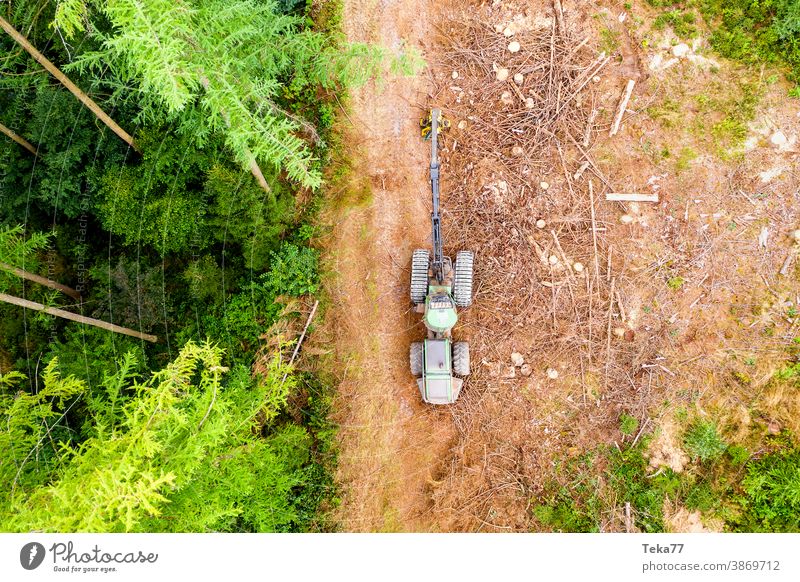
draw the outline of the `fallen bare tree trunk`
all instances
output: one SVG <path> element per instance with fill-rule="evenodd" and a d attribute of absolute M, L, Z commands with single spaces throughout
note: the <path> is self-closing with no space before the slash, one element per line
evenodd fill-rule
<path fill-rule="evenodd" d="M 7 271 L 19 277 L 42 285 L 59 291 L 79 301 L 81 300 L 81 294 L 76 290 L 67 286 L 24 270 L 2 262 L 0 262 L 0 269 Z"/>
<path fill-rule="evenodd" d="M 115 122 L 89 97 L 80 89 L 51 62 L 34 47 L 25 37 L 12 27 L 10 23 L 0 17 L 0 27 L 19 44 L 38 62 L 71 92 L 107 126 L 124 141 L 139 153 L 140 151 L 132 137 Z"/>
<path fill-rule="evenodd" d="M 618 111 L 609 135 L 612 136 L 616 135 L 619 129 L 623 117 L 631 96 L 636 81 L 631 79 L 627 83 L 623 96 L 619 104 Z"/>
<path fill-rule="evenodd" d="M 100 328 L 117 333 L 131 336 L 154 343 L 158 341 L 157 337 L 152 335 L 146 334 L 127 328 L 119 326 L 99 320 L 83 316 L 56 308 L 46 306 L 42 304 L 1 293 L 0 294 L 0 301 L 22 307 L 27 309 L 31 309 L 80 323 Z"/>
<path fill-rule="evenodd" d="M 288 366 L 291 367 L 295 360 L 298 354 L 309 327 L 313 319 L 319 304 L 319 300 L 316 300 L 308 317 L 307 321 L 300 337 L 299 338 L 291 357 Z M 285 382 L 288 376 L 289 372 L 287 371 L 281 381 L 281 386 Z"/>
<path fill-rule="evenodd" d="M 15 132 L 9 128 L 1 124 L 0 125 L 0 133 L 4 134 L 17 143 L 23 147 L 35 156 L 37 156 L 37 152 L 35 147 L 30 143 Z"/>
<path fill-rule="evenodd" d="M 644 202 L 659 202 L 659 194 L 623 193 L 607 193 L 605 196 L 606 201 L 621 201 Z"/>

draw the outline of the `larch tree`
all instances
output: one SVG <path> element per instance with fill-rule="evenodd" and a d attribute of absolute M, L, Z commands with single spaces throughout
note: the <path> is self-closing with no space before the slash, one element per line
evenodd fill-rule
<path fill-rule="evenodd" d="M 84 28 L 88 13 L 99 12 L 111 22 L 112 32 L 103 34 L 94 26 L 90 33 L 99 38 L 101 49 L 80 55 L 71 67 L 100 73 L 108 66 L 123 86 L 136 88 L 126 98 L 136 98 L 141 120 L 177 122 L 179 130 L 194 136 L 201 145 L 214 133 L 223 135 L 226 146 L 244 168 L 254 171 L 253 162 L 264 161 L 305 187 L 316 188 L 321 184 L 321 175 L 311 145 L 318 137 L 312 124 L 280 106 L 281 96 L 292 87 L 307 91 L 361 83 L 379 74 L 388 56 L 384 48 L 331 42 L 328 36 L 303 28 L 304 19 L 279 13 L 273 1 L 233 0 L 71 0 L 59 4 L 55 23 L 68 34 Z M 392 61 L 392 67 L 405 66 L 410 60 L 402 57 Z"/>

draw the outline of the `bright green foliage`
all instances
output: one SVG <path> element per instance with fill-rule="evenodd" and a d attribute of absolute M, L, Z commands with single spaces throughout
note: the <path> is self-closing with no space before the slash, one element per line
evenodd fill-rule
<path fill-rule="evenodd" d="M 620 430 L 622 434 L 628 436 L 632 436 L 636 431 L 639 425 L 638 420 L 634 417 L 624 412 L 620 417 Z"/>
<path fill-rule="evenodd" d="M 646 448 L 646 438 L 635 447 L 619 450 L 609 449 L 608 485 L 613 492 L 617 503 L 621 505 L 629 501 L 635 513 L 635 524 L 642 532 L 664 532 L 663 507 L 665 498 L 675 499 L 680 495 L 682 488 L 681 477 L 670 469 L 665 469 L 654 476 L 648 473 L 648 459 L 642 454 Z"/>
<path fill-rule="evenodd" d="M 588 514 L 576 499 L 565 490 L 561 490 L 555 497 L 548 499 L 548 503 L 535 506 L 532 511 L 535 518 L 542 526 L 553 532 L 570 533 L 592 532 L 597 530 L 596 521 Z"/>
<path fill-rule="evenodd" d="M 212 164 L 211 156 L 195 149 L 189 139 L 160 134 L 154 131 L 144 131 L 138 138 L 144 153 L 141 165 L 110 166 L 99 181 L 99 197 L 98 214 L 105 227 L 111 232 L 122 236 L 127 244 L 155 246 L 162 254 L 186 249 L 194 240 L 202 242 L 205 238 L 200 230 L 205 216 L 205 200 L 193 191 Z"/>
<path fill-rule="evenodd" d="M 60 28 L 65 38 L 70 39 L 74 38 L 78 32 L 85 30 L 86 26 L 87 10 L 87 6 L 83 0 L 57 0 L 56 8 L 54 16 L 54 21 L 51 26 Z"/>
<path fill-rule="evenodd" d="M 599 484 L 593 452 L 570 460 L 557 468 L 560 480 L 549 483 L 542 496 L 544 503 L 536 505 L 532 508 L 533 515 L 542 527 L 555 532 L 594 532 L 599 531 L 601 519 L 600 511 Z"/>
<path fill-rule="evenodd" d="M 243 168 L 248 168 L 253 159 L 265 162 L 307 187 L 315 188 L 322 183 L 317 161 L 302 133 L 315 142 L 318 138 L 312 126 L 280 105 L 284 90 L 283 79 L 289 79 L 290 92 L 313 90 L 315 86 L 331 89 L 347 83 L 363 82 L 379 71 L 384 52 L 369 46 L 340 47 L 332 45 L 325 35 L 302 29 L 303 19 L 278 13 L 274 2 L 247 0 L 97 0 L 93 4 L 114 26 L 111 34 L 95 32 L 102 45 L 100 50 L 82 54 L 73 65 L 80 71 L 99 71 L 109 66 L 122 83 L 139 87 L 134 97 L 141 108 L 139 119 L 151 122 L 176 121 L 183 133 L 203 144 L 215 133 L 223 134 L 226 146 Z"/>
<path fill-rule="evenodd" d="M 690 427 L 684 437 L 684 445 L 688 453 L 694 458 L 696 458 L 703 462 L 714 460 L 718 458 L 725 452 L 727 445 L 723 439 L 719 435 L 716 423 L 708 420 L 697 420 Z"/>
<path fill-rule="evenodd" d="M 0 421 L 4 429 L 0 432 L 0 448 L 3 452 L 0 458 L 0 506 L 6 507 L 9 500 L 16 492 L 38 484 L 45 480 L 59 460 L 60 451 L 57 443 L 59 436 L 67 438 L 63 430 L 54 430 L 63 416 L 59 411 L 64 409 L 66 403 L 85 391 L 85 385 L 72 377 L 62 378 L 57 370 L 58 361 L 54 358 L 46 367 L 41 379 L 40 389 L 33 395 L 17 388 L 25 379 L 24 375 L 13 371 L 5 375 L 0 375 Z M 4 508 L 0 514 L 7 513 Z"/>
<path fill-rule="evenodd" d="M 110 388 L 107 379 L 116 374 L 127 357 L 132 356 L 133 367 L 131 372 L 142 373 L 146 371 L 147 359 L 143 351 L 142 343 L 136 339 L 91 326 L 71 325 L 64 330 L 63 336 L 52 341 L 42 361 L 48 363 L 57 357 L 59 373 L 65 376 L 73 376 L 84 382 L 88 388 L 84 396 L 91 407 L 96 399 L 102 399 Z"/>
<path fill-rule="evenodd" d="M 35 271 L 38 266 L 37 253 L 47 247 L 50 235 L 46 233 L 33 233 L 29 236 L 25 237 L 25 229 L 19 224 L 12 227 L 0 227 L 0 262 L 31 271 Z"/>
<path fill-rule="evenodd" d="M 771 454 L 749 464 L 747 474 L 742 484 L 746 495 L 744 503 L 745 515 L 740 531 L 785 532 L 800 532 L 800 450 L 795 449 Z"/>
<path fill-rule="evenodd" d="M 23 531 L 273 531 L 291 528 L 300 518 L 292 499 L 296 488 L 302 488 L 304 469 L 309 460 L 310 438 L 304 429 L 291 425 L 276 429 L 265 439 L 258 433 L 275 421 L 297 381 L 291 376 L 282 381 L 286 367 L 275 357 L 266 375 L 254 382 L 245 367 L 229 372 L 221 363 L 222 351 L 212 346 L 188 343 L 166 368 L 141 381 L 133 372 L 137 362 L 131 355 L 124 358 L 115 374 L 105 377 L 106 398 L 97 398 L 90 407 L 93 420 L 92 435 L 75 448 L 63 448 L 49 485 L 29 490 L 17 489 L 1 511 L 4 530 Z M 2 473 L 4 490 L 13 478 L 14 469 L 42 436 L 41 417 L 57 414 L 41 404 L 49 397 L 60 401 L 85 389 L 83 382 L 70 378 L 61 381 L 55 373 L 55 360 L 44 374 L 49 391 L 35 402 L 30 397 L 17 405 L 5 399 L 3 412 L 21 428 L 3 439 L 14 437 L 12 458 L 17 461 Z"/>
<path fill-rule="evenodd" d="M 695 25 L 696 21 L 696 15 L 690 11 L 672 10 L 663 13 L 656 17 L 654 21 L 653 27 L 658 30 L 662 30 L 667 26 L 671 27 L 679 38 L 690 38 L 696 36 L 698 31 Z"/>

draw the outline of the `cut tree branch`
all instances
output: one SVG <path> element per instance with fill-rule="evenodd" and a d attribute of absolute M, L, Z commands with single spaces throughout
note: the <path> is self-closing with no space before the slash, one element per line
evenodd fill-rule
<path fill-rule="evenodd" d="M 152 335 L 146 334 L 127 328 L 119 326 L 99 320 L 83 316 L 56 308 L 46 306 L 42 304 L 1 293 L 0 294 L 0 301 L 28 309 L 31 309 L 80 323 L 97 327 L 117 333 L 131 336 L 154 343 L 158 341 L 157 337 Z"/>
<path fill-rule="evenodd" d="M 51 62 L 42 54 L 21 34 L 0 16 L 0 27 L 19 44 L 38 62 L 71 92 L 107 126 L 117 135 L 137 152 L 141 152 L 131 136 L 117 124 L 89 97 L 68 78 Z"/>
<path fill-rule="evenodd" d="M 35 147 L 30 143 L 15 132 L 9 128 L 1 124 L 0 125 L 0 133 L 4 134 L 17 143 L 23 147 L 35 156 L 37 156 L 37 152 Z"/>

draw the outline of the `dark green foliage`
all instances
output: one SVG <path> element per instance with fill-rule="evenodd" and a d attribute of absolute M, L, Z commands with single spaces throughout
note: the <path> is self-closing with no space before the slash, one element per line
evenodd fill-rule
<path fill-rule="evenodd" d="M 299 247 L 293 244 L 285 244 L 278 253 L 273 254 L 271 266 L 268 275 L 264 278 L 266 288 L 276 296 L 281 295 L 297 296 L 316 293 L 318 289 L 318 251 L 308 247 Z"/>
<path fill-rule="evenodd" d="M 800 82 L 800 4 L 794 0 L 762 0 L 755 2 L 748 0 L 700 0 L 699 4 L 712 29 L 711 45 L 724 56 L 750 64 L 763 63 L 785 64 L 789 78 L 795 83 Z"/>
<path fill-rule="evenodd" d="M 693 458 L 698 459 L 702 462 L 712 461 L 718 458 L 725 452 L 727 445 L 723 439 L 719 435 L 716 423 L 708 420 L 697 420 L 689 428 L 684 437 L 684 445 L 686 450 Z"/>
<path fill-rule="evenodd" d="M 48 245 L 50 237 L 48 233 L 30 233 L 26 236 L 25 229 L 20 225 L 6 227 L 0 226 L 0 261 L 14 267 L 35 273 L 42 267 L 39 255 Z M 0 269 L 0 292 L 7 292 L 12 289 L 19 289 L 23 283 L 19 277 L 4 270 Z"/>
<path fill-rule="evenodd" d="M 280 238 L 295 218 L 295 203 L 293 195 L 289 188 L 274 177 L 270 177 L 271 188 L 267 193 L 257 185 L 249 173 L 216 163 L 208 172 L 204 186 L 208 207 L 207 229 L 210 238 L 226 245 L 240 244 L 247 269 L 261 271 L 269 265 L 271 251 L 276 250 Z"/>
<path fill-rule="evenodd" d="M 122 255 L 113 263 L 99 263 L 91 269 L 91 277 L 97 290 L 98 301 L 91 306 L 93 317 L 147 332 L 154 330 L 165 325 L 165 314 L 170 310 L 169 303 L 170 298 L 165 289 L 164 273 L 161 265 L 149 266 L 145 261 Z"/>
<path fill-rule="evenodd" d="M 278 253 L 273 253 L 269 271 L 243 287 L 243 291 L 230 297 L 217 313 L 208 315 L 204 320 L 204 333 L 236 353 L 246 357 L 252 354 L 259 345 L 259 339 L 283 310 L 283 304 L 275 300 L 282 296 L 297 296 L 316 293 L 318 285 L 318 254 L 316 250 L 306 247 L 299 247 L 290 243 L 285 243 Z"/>
<path fill-rule="evenodd" d="M 205 199 L 196 192 L 202 188 L 202 180 L 212 163 L 212 156 L 195 149 L 186 138 L 164 135 L 162 131 L 142 132 L 138 139 L 145 153 L 143 161 L 136 166 L 110 166 L 99 181 L 98 214 L 105 228 L 121 237 L 129 245 L 153 246 L 162 254 L 186 249 L 194 242 L 204 242 L 206 237 L 202 229 L 205 212 Z"/>
<path fill-rule="evenodd" d="M 791 449 L 773 453 L 748 464 L 747 473 L 742 483 L 745 497 L 742 501 L 744 511 L 737 529 L 741 531 L 766 532 L 800 532 L 800 449 Z"/>

